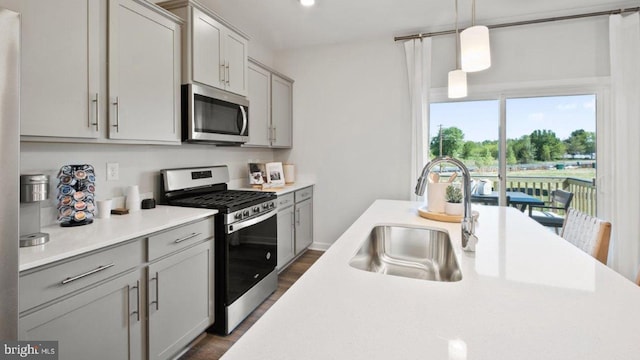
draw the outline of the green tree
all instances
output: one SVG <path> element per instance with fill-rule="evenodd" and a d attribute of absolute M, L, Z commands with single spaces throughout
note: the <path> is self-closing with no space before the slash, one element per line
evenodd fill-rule
<path fill-rule="evenodd" d="M 530 141 L 534 152 L 535 160 L 547 161 L 549 160 L 560 159 L 564 154 L 565 146 L 552 130 L 534 130 L 530 136 Z"/>
<path fill-rule="evenodd" d="M 514 141 L 513 146 L 513 150 L 518 163 L 529 163 L 535 160 L 534 148 L 529 135 L 525 135 L 520 138 Z"/>
<path fill-rule="evenodd" d="M 572 132 L 569 138 L 563 142 L 566 147 L 566 152 L 571 155 L 586 154 L 590 154 L 595 152 L 595 132 L 588 132 L 582 129 L 580 129 Z"/>
<path fill-rule="evenodd" d="M 455 157 L 459 156 L 462 151 L 463 146 L 464 142 L 464 133 L 459 128 L 455 127 L 450 127 L 448 128 L 442 128 L 442 155 L 446 155 L 450 156 Z M 430 147 L 430 152 L 436 156 L 440 156 L 440 134 L 431 138 Z"/>
<path fill-rule="evenodd" d="M 513 146 L 513 142 L 511 139 L 507 144 L 507 157 L 506 155 L 507 164 L 512 165 L 516 164 L 517 162 L 517 160 Z"/>

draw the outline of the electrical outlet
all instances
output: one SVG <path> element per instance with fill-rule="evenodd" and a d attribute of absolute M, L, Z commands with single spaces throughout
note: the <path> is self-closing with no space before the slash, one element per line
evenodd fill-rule
<path fill-rule="evenodd" d="M 115 181 L 119 180 L 119 164 L 117 163 L 107 163 L 107 181 Z"/>

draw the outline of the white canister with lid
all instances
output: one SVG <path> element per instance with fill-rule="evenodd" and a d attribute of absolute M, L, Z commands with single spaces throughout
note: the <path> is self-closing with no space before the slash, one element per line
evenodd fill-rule
<path fill-rule="evenodd" d="M 131 212 L 139 211 L 141 208 L 141 202 L 139 190 L 138 185 L 127 186 L 125 195 L 126 197 L 126 206 L 129 210 Z"/>
<path fill-rule="evenodd" d="M 283 168 L 285 183 L 289 184 L 295 182 L 295 168 L 294 164 L 283 164 Z"/>

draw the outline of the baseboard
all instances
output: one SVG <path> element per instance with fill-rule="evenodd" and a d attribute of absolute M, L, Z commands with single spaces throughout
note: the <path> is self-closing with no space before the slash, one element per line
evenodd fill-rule
<path fill-rule="evenodd" d="M 332 244 L 324 243 L 312 242 L 312 243 L 309 247 L 309 249 L 314 250 L 325 251 L 329 249 Z"/>

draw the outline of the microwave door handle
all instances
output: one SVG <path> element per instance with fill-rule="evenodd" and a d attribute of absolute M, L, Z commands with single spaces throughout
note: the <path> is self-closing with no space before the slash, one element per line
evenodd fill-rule
<path fill-rule="evenodd" d="M 243 122 L 242 128 L 240 132 L 240 136 L 244 134 L 248 124 L 248 121 L 246 112 L 243 105 L 242 107 L 241 105 L 239 106 L 242 114 Z"/>

